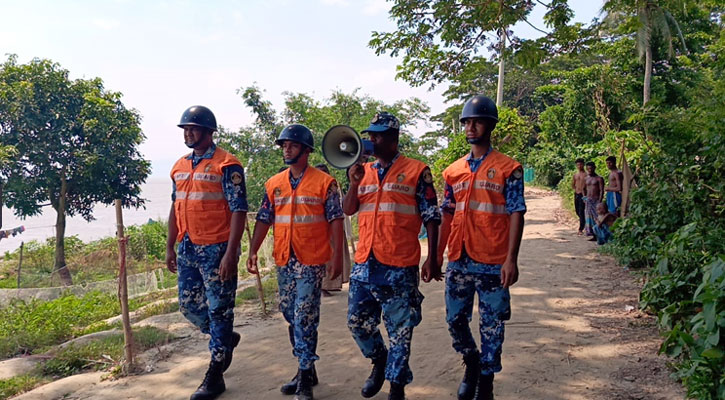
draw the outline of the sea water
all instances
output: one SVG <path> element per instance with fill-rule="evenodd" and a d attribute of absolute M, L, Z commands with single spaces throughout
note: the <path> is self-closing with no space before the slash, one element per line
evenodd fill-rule
<path fill-rule="evenodd" d="M 16 216 L 12 209 L 2 208 L 2 230 L 8 230 L 20 226 L 25 226 L 26 230 L 18 235 L 0 240 L 0 255 L 18 248 L 22 242 L 28 242 L 32 240 L 44 241 L 48 238 L 55 236 L 55 225 L 57 214 L 50 205 L 42 208 L 42 214 L 24 219 Z M 167 221 L 171 203 L 171 194 L 172 186 L 169 179 L 157 178 L 151 178 L 148 182 L 142 185 L 141 197 L 146 200 L 145 208 L 133 209 L 123 208 L 124 226 L 146 224 L 150 219 Z M 67 217 L 66 222 L 66 237 L 75 235 L 83 241 L 89 241 L 109 236 L 116 236 L 116 222 L 115 207 L 111 205 L 96 204 L 93 213 L 95 220 L 89 222 L 79 216 Z"/>

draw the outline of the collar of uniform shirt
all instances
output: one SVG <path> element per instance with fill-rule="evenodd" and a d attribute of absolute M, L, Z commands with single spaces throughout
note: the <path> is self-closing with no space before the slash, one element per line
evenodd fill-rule
<path fill-rule="evenodd" d="M 213 156 L 216 146 L 213 142 L 210 147 L 207 150 L 202 156 L 196 156 L 194 152 L 193 151 L 185 158 L 189 160 L 211 159 Z"/>
<path fill-rule="evenodd" d="M 401 154 L 398 152 L 393 158 L 388 166 L 383 168 L 379 160 L 377 160 L 373 163 L 372 167 L 376 169 L 384 168 L 382 169 L 385 170 L 386 170 L 390 168 L 393 164 L 400 156 Z"/>
<path fill-rule="evenodd" d="M 478 158 L 474 158 L 473 153 L 472 151 L 468 153 L 467 157 L 466 155 L 466 160 L 471 161 L 481 161 L 487 157 L 492 151 L 493 150 L 492 146 L 489 146 L 489 148 L 485 154 Z"/>
<path fill-rule="evenodd" d="M 308 166 L 305 166 L 298 178 L 295 178 L 292 173 L 291 169 L 288 168 L 289 174 L 289 179 L 291 184 L 299 183 L 304 175 Z"/>

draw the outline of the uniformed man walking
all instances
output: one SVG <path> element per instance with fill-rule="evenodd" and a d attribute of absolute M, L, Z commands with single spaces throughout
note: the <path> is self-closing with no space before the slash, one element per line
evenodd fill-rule
<path fill-rule="evenodd" d="M 418 236 L 421 224 L 425 224 L 428 234 L 428 257 L 422 268 L 422 277 L 425 282 L 441 279 L 440 265 L 437 261 L 436 248 L 440 215 L 430 170 L 424 163 L 401 155 L 398 151 L 399 123 L 396 117 L 386 112 L 377 113 L 366 131 L 373 143 L 377 161 L 353 166 L 349 172 L 350 188 L 343 201 L 343 209 L 348 216 L 358 212 L 359 242 L 350 279 L 348 311 L 348 326 L 364 356 L 372 360 L 373 368 L 361 391 L 362 396 L 368 398 L 378 393 L 386 379 L 390 381 L 389 400 L 405 399 L 404 387 L 413 380 L 413 375 L 409 366 L 410 348 L 413 330 L 421 321 L 421 305 L 423 296 L 418 289 L 419 277 L 420 246 Z M 390 339 L 390 350 L 386 348 L 379 329 L 381 314 Z"/>
<path fill-rule="evenodd" d="M 280 310 L 288 323 L 289 336 L 294 356 L 298 358 L 298 371 L 291 381 L 280 388 L 283 394 L 296 394 L 295 400 L 313 400 L 312 387 L 318 383 L 314 362 L 320 358 L 316 353 L 320 308 L 321 287 L 326 271 L 326 263 L 330 263 L 331 279 L 335 279 L 342 271 L 343 216 L 337 182 L 329 175 L 307 164 L 308 158 L 314 147 L 312 132 L 305 125 L 293 124 L 284 128 L 275 143 L 282 148 L 285 163 L 290 167 L 270 178 L 265 185 L 265 194 L 257 216 L 247 267 L 249 273 L 258 274 L 257 253 L 270 227 L 274 225 L 274 258 L 277 269 L 280 303 Z"/>
<path fill-rule="evenodd" d="M 211 335 L 209 346 L 211 353 L 211 362 L 202 383 L 190 400 L 201 400 L 214 399 L 225 390 L 223 373 L 231 363 L 233 350 L 240 342 L 240 335 L 233 331 L 234 306 L 241 237 L 245 226 L 247 207 L 244 172 L 241 164 L 233 155 L 214 145 L 212 135 L 217 128 L 215 115 L 205 106 L 192 106 L 185 111 L 178 126 L 183 128 L 185 144 L 194 151 L 175 162 L 171 172 L 173 185 L 172 198 L 173 203 L 169 216 L 166 261 L 167 268 L 174 273 L 178 272 L 178 291 L 180 312 L 203 332 Z M 175 247 L 178 241 L 178 257 Z"/>
<path fill-rule="evenodd" d="M 523 229 L 525 211 L 523 173 L 521 164 L 491 148 L 491 134 L 498 120 L 497 106 L 490 98 L 479 95 L 470 99 L 464 106 L 460 120 L 464 124 L 467 139 L 472 151 L 446 168 L 443 173 L 446 185 L 438 257 L 441 262 L 447 244 L 449 261 L 446 272 L 446 317 L 455 350 L 462 355 L 466 367 L 464 377 L 458 389 L 458 400 L 493 400 L 493 374 L 501 370 L 501 353 L 504 336 L 504 322 L 510 318 L 510 297 L 508 288 L 518 280 L 517 260 Z M 469 326 L 475 292 L 478 293 L 480 320 L 481 352 L 478 351 Z"/>

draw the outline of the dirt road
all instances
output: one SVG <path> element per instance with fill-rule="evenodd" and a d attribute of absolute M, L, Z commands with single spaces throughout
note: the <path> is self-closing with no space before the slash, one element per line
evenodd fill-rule
<path fill-rule="evenodd" d="M 681 399 L 685 396 L 678 384 L 669 378 L 664 359 L 656 356 L 659 341 L 653 318 L 627 308 L 637 304 L 637 281 L 609 258 L 598 254 L 593 243 L 577 236 L 559 207 L 560 199 L 552 193 L 534 189 L 527 191 L 528 212 L 520 259 L 521 280 L 512 290 L 512 319 L 506 326 L 502 373 L 497 375 L 495 385 L 496 399 Z M 205 336 L 191 331 L 177 312 L 155 320 L 187 338 L 170 345 L 170 354 L 165 360 L 151 363 L 148 368 L 151 372 L 120 380 L 99 382 L 100 374 L 86 374 L 55 382 L 23 395 L 21 399 L 186 399 L 195 390 L 207 366 L 208 355 Z M 237 329 L 243 338 L 226 377 L 227 391 L 220 399 L 292 399 L 279 393 L 279 386 L 295 374 L 296 364 L 291 352 L 283 319 L 278 313 L 262 319 L 255 310 L 239 309 L 236 317 Z M 422 284 L 424 319 L 415 330 L 411 365 L 416 379 L 405 389 L 409 399 L 453 399 L 463 371 L 460 358 L 453 351 L 444 318 L 443 282 Z M 370 364 L 360 354 L 346 326 L 347 291 L 323 299 L 317 367 L 321 382 L 315 389 L 316 399 L 360 399 L 359 388 L 369 372 Z M 388 398 L 386 385 L 376 399 Z M 477 332 L 477 321 L 475 317 L 471 327 Z"/>

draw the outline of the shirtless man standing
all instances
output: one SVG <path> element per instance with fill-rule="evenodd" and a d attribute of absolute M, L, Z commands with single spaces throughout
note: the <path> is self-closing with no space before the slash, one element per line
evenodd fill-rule
<path fill-rule="evenodd" d="M 607 193 L 606 196 L 606 203 L 609 213 L 619 216 L 619 210 L 622 200 L 622 175 L 616 165 L 616 159 L 613 155 L 606 159 L 607 166 L 610 171 L 608 179 L 608 185 L 605 189 Z"/>
<path fill-rule="evenodd" d="M 576 213 L 579 218 L 579 224 L 578 235 L 582 235 L 585 227 L 585 204 L 583 199 L 585 183 L 587 174 L 584 170 L 584 160 L 580 158 L 575 161 L 577 171 L 573 176 L 572 183 L 572 187 L 575 193 L 575 209 Z"/>
<path fill-rule="evenodd" d="M 596 174 L 595 169 L 595 164 L 591 162 L 586 163 L 586 168 L 588 175 L 585 181 L 584 194 L 586 222 L 586 230 L 587 236 L 592 236 L 591 242 L 597 239 L 594 236 L 593 228 L 596 224 L 597 216 L 597 204 L 601 203 L 604 191 L 604 181 L 602 177 Z"/>

